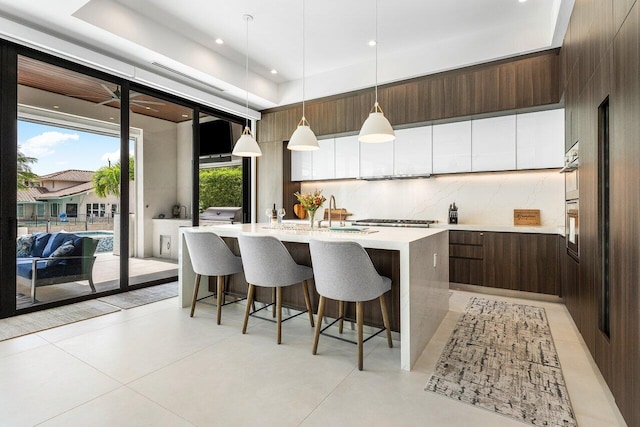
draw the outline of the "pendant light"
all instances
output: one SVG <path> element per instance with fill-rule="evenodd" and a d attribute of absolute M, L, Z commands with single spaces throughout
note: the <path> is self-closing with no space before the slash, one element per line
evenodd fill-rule
<path fill-rule="evenodd" d="M 249 100 L 248 102 L 249 92 L 248 88 L 249 86 L 249 23 L 254 18 L 250 15 L 246 14 L 242 16 L 246 23 L 246 71 L 245 75 L 246 95 L 246 124 L 242 134 L 236 143 L 233 150 L 232 155 L 243 157 L 257 157 L 262 155 L 260 148 L 249 127 Z"/>
<path fill-rule="evenodd" d="M 368 117 L 365 121 L 358 136 L 358 141 L 365 143 L 376 143 L 389 142 L 395 140 L 395 133 L 389 121 L 385 116 L 378 102 L 378 14 L 378 0 L 375 3 L 375 102 L 371 111 Z"/>
<path fill-rule="evenodd" d="M 297 128 L 292 135 L 287 146 L 288 150 L 305 151 L 316 150 L 320 148 L 316 136 L 310 127 L 309 123 L 305 117 L 305 11 L 304 0 L 302 2 L 302 117 L 298 124 Z"/>

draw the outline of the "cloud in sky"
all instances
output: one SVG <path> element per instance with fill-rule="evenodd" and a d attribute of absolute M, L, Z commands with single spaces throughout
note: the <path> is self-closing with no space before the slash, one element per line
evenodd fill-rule
<path fill-rule="evenodd" d="M 28 139 L 27 141 L 20 145 L 20 150 L 27 156 L 39 158 L 49 156 L 55 153 L 55 147 L 69 140 L 79 140 L 79 135 L 74 133 L 64 133 L 53 131 L 48 131 Z"/>
<path fill-rule="evenodd" d="M 115 152 L 110 153 L 108 152 L 103 154 L 101 158 L 102 161 L 106 162 L 110 161 L 112 165 L 113 164 L 117 163 L 120 159 L 120 150 L 116 150 Z"/>

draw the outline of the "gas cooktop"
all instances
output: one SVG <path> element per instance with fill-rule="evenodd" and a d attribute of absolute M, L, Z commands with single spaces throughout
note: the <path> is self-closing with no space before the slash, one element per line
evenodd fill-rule
<path fill-rule="evenodd" d="M 353 221 L 353 225 L 362 226 L 379 226 L 402 227 L 407 227 L 426 228 L 437 221 L 431 220 L 420 220 L 398 219 L 362 219 L 362 220 Z"/>

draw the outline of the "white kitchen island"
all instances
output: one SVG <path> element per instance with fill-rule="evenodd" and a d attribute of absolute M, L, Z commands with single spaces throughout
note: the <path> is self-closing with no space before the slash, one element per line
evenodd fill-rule
<path fill-rule="evenodd" d="M 250 233 L 272 235 L 284 242 L 308 243 L 310 239 L 345 240 L 356 241 L 366 248 L 394 251 L 398 251 L 400 262 L 400 318 L 401 368 L 407 371 L 411 369 L 440 324 L 449 309 L 449 282 L 448 231 L 443 229 L 371 227 L 366 230 L 372 232 L 316 231 L 303 230 L 294 228 L 271 228 L 265 224 L 239 224 L 180 228 L 179 265 L 179 303 L 181 307 L 190 307 L 194 284 L 195 274 L 192 269 L 191 260 L 183 236 L 183 231 L 213 232 L 222 237 L 236 238 L 240 233 Z M 209 294 L 205 286 L 201 286 L 199 297 Z"/>

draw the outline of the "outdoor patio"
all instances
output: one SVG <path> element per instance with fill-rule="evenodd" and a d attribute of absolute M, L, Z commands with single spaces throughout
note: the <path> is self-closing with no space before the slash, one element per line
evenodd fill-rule
<path fill-rule="evenodd" d="M 178 275 L 178 265 L 176 260 L 156 258 L 129 258 L 129 268 L 130 286 L 146 282 L 175 277 Z M 93 276 L 94 284 L 98 293 L 119 288 L 119 269 L 120 257 L 109 252 L 96 254 L 97 258 L 93 270 Z M 87 280 L 47 286 L 37 288 L 37 300 L 36 305 L 67 299 L 92 293 Z M 32 306 L 29 287 L 18 285 L 17 290 L 16 301 L 18 310 Z"/>

